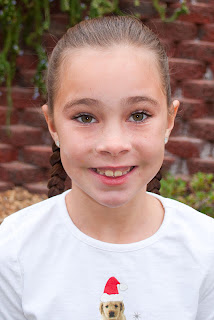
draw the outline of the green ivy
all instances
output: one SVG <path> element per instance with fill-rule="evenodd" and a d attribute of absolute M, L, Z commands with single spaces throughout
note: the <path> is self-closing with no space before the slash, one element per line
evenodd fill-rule
<path fill-rule="evenodd" d="M 181 178 L 177 178 L 173 176 L 169 173 L 161 180 L 161 187 L 160 192 L 164 197 L 168 197 L 182 202 L 196 209 L 197 210 L 214 218 L 214 174 L 208 174 L 199 172 L 195 174 L 190 178 L 186 181 L 182 180 Z"/>
<path fill-rule="evenodd" d="M 40 95 L 45 98 L 46 89 L 43 78 L 43 74 L 47 67 L 47 56 L 42 44 L 42 37 L 45 32 L 49 30 L 50 26 L 50 11 L 51 3 L 56 0 L 0 0 L 0 28 L 4 37 L 3 48 L 0 52 L 0 85 L 6 85 L 7 89 L 7 111 L 6 122 L 9 133 L 10 120 L 13 106 L 12 95 L 12 84 L 16 71 L 16 60 L 17 56 L 23 54 L 23 52 L 20 47 L 21 38 L 23 38 L 24 44 L 35 51 L 38 56 L 38 63 L 36 73 L 33 80 L 35 90 L 33 99 Z M 60 3 L 60 10 L 69 14 L 69 27 L 73 26 L 82 20 L 110 14 L 121 15 L 127 15 L 119 9 L 119 0 L 58 0 Z M 175 11 L 171 18 L 166 18 L 166 7 L 160 4 L 160 0 L 153 0 L 153 5 L 159 13 L 162 20 L 167 22 L 175 20 L 180 14 L 189 12 L 184 1 L 182 2 L 181 7 Z M 139 0 L 133 0 L 135 7 L 140 5 Z M 140 17 L 139 13 L 132 14 Z"/>

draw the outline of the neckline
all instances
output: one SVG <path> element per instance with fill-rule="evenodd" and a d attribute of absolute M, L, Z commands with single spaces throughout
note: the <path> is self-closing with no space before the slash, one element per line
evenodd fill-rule
<path fill-rule="evenodd" d="M 89 246 L 106 251 L 124 252 L 137 250 L 142 249 L 154 243 L 160 239 L 165 233 L 165 231 L 169 223 L 169 207 L 168 207 L 164 197 L 150 192 L 146 192 L 158 199 L 161 203 L 164 209 L 164 217 L 161 225 L 157 231 L 151 236 L 143 240 L 135 242 L 124 244 L 111 243 L 102 241 L 91 237 L 82 232 L 74 223 L 71 218 L 69 214 L 66 206 L 65 197 L 67 193 L 71 191 L 71 189 L 64 191 L 60 196 L 60 214 L 64 219 L 66 227 L 72 234 L 75 238 Z"/>

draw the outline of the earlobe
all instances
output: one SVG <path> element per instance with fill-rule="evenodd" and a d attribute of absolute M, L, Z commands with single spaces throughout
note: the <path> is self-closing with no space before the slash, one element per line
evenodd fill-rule
<path fill-rule="evenodd" d="M 54 141 L 58 141 L 59 140 L 58 135 L 56 131 L 55 125 L 53 120 L 53 116 L 52 118 L 49 113 L 48 106 L 49 105 L 45 104 L 42 107 L 42 108 L 48 127 L 49 131 Z"/>

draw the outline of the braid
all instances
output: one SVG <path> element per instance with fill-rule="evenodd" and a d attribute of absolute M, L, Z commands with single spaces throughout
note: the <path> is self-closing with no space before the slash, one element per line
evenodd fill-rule
<path fill-rule="evenodd" d="M 159 191 L 161 186 L 160 181 L 162 177 L 161 170 L 161 168 L 159 171 L 153 179 L 148 183 L 147 187 L 147 191 L 150 192 L 155 193 L 160 195 L 160 191 Z"/>
<path fill-rule="evenodd" d="M 67 174 L 64 169 L 61 162 L 60 152 L 60 148 L 56 146 L 55 142 L 53 142 L 52 147 L 53 154 L 50 156 L 50 164 L 52 165 L 51 172 L 51 177 L 48 182 L 48 186 L 47 184 L 49 190 L 48 192 L 48 196 L 49 198 L 59 194 L 63 192 L 65 188 L 65 181 L 67 177 Z"/>

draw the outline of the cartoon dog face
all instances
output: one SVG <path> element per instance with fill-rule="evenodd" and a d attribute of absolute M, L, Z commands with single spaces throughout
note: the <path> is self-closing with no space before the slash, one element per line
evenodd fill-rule
<path fill-rule="evenodd" d="M 109 302 L 101 302 L 100 305 L 100 312 L 104 319 L 124 320 L 125 318 L 124 314 L 123 316 L 124 310 L 124 303 L 120 301 L 113 301 Z"/>

